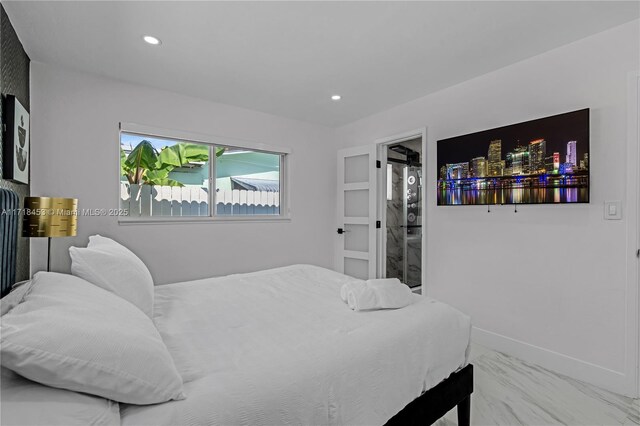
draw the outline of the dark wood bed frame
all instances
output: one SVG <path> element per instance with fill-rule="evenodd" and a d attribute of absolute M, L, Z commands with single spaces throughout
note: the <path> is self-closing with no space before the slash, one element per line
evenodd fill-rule
<path fill-rule="evenodd" d="M 426 425 L 431 425 L 453 408 L 457 406 L 458 426 L 470 426 L 471 394 L 473 390 L 473 365 L 470 364 L 452 375 L 411 402 L 406 407 L 387 422 L 385 426 Z"/>

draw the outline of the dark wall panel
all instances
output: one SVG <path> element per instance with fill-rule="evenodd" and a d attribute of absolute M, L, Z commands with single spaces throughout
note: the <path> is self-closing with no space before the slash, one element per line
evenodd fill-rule
<path fill-rule="evenodd" d="M 0 91 L 2 95 L 2 102 L 0 102 L 0 114 L 4 118 L 4 101 L 6 94 L 15 95 L 23 106 L 30 112 L 30 99 L 29 72 L 30 60 L 16 34 L 2 5 L 0 3 Z M 21 237 L 21 222 L 18 231 L 18 243 L 16 273 L 16 280 L 20 281 L 29 278 L 29 239 Z M 30 189 L 28 185 L 14 183 L 3 179 L 2 168 L 2 156 L 4 139 L 0 131 L 0 188 L 10 189 L 18 194 L 20 199 L 20 204 L 22 208 L 24 197 L 29 195 Z M 31 149 L 36 145 L 31 141 Z"/>

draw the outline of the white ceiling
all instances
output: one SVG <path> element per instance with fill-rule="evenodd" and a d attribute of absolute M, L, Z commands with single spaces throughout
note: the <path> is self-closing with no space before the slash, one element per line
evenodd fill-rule
<path fill-rule="evenodd" d="M 584 1 L 550 2 L 210 2 L 5 2 L 4 6 L 31 59 L 220 102 L 330 126 L 339 126 L 637 18 L 639 14 L 639 2 Z M 148 45 L 140 40 L 145 33 L 159 37 L 163 43 L 159 48 Z M 342 101 L 334 102 L 329 97 L 335 93 L 343 95 Z"/>

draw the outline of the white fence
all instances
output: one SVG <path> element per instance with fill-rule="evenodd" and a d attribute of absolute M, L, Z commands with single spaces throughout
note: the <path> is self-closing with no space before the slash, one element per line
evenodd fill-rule
<path fill-rule="evenodd" d="M 128 210 L 131 217 L 144 216 L 208 216 L 209 193 L 207 189 L 199 186 L 188 185 L 183 187 L 136 185 L 121 182 L 120 190 L 121 208 Z M 280 197 L 278 192 L 235 190 L 219 190 L 216 194 L 216 214 L 223 215 L 270 215 L 279 214 Z"/>

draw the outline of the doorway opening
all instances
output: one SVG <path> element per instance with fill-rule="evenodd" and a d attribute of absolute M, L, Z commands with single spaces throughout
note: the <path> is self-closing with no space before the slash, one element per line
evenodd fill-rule
<path fill-rule="evenodd" d="M 378 200 L 379 216 L 382 220 L 379 250 L 379 276 L 386 278 L 397 278 L 415 291 L 419 291 L 423 283 L 424 269 L 423 245 L 424 241 L 423 223 L 424 219 L 424 189 L 425 179 L 423 166 L 424 140 L 424 131 L 414 132 L 409 136 L 390 138 L 379 144 L 379 157 L 382 163 L 382 176 Z"/>
<path fill-rule="evenodd" d="M 402 134 L 378 140 L 373 144 L 347 148 L 337 151 L 337 224 L 335 269 L 339 272 L 361 279 L 395 277 L 410 286 L 415 293 L 425 292 L 426 248 L 425 218 L 426 174 L 426 164 L 423 157 L 426 150 L 426 127 Z M 391 253 L 389 263 L 387 257 L 387 251 Z M 385 185 L 389 177 L 390 186 Z"/>

